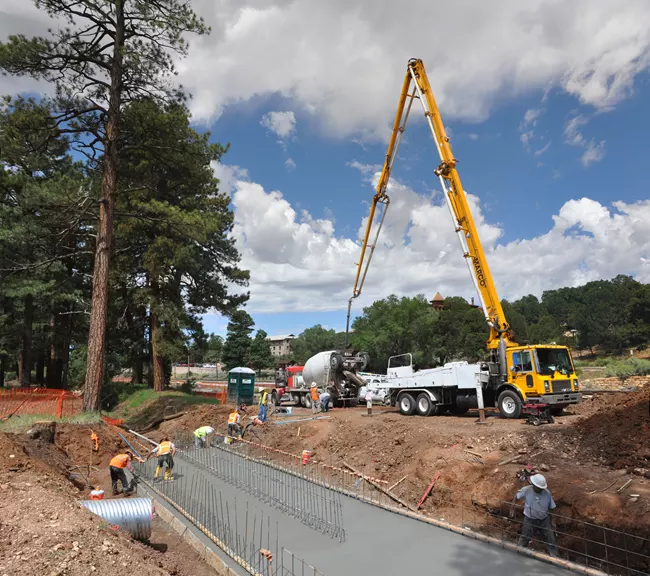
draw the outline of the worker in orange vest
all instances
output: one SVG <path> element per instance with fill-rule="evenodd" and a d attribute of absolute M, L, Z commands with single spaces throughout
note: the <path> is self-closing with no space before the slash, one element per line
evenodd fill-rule
<path fill-rule="evenodd" d="M 319 410 L 320 398 L 316 382 L 312 382 L 310 391 L 311 397 L 312 411 L 315 415 Z"/>
<path fill-rule="evenodd" d="M 236 436 L 241 438 L 242 434 L 241 421 L 241 417 L 236 406 L 230 414 L 228 420 L 228 436 Z"/>
<path fill-rule="evenodd" d="M 117 485 L 118 479 L 122 485 L 122 490 L 126 495 L 134 491 L 133 481 L 128 486 L 126 475 L 124 469 L 127 468 L 134 474 L 134 470 L 131 463 L 134 457 L 133 453 L 127 450 L 124 454 L 119 454 L 112 458 L 109 465 L 112 484 L 113 495 L 118 495 Z M 141 463 L 145 461 L 139 458 L 138 458 Z"/>
<path fill-rule="evenodd" d="M 158 458 L 158 461 L 154 476 L 154 479 L 157 479 L 164 466 L 167 466 L 163 477 L 164 480 L 170 480 L 174 464 L 173 457 L 176 452 L 176 446 L 170 441 L 168 437 L 164 437 L 162 441 L 154 448 L 147 458 L 148 459 L 155 454 Z"/>

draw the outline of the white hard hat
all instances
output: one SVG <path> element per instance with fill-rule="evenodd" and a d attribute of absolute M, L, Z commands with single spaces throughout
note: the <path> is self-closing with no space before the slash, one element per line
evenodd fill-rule
<path fill-rule="evenodd" d="M 313 381 L 311 385 L 312 389 L 313 387 L 317 387 L 317 384 L 314 382 Z"/>
<path fill-rule="evenodd" d="M 546 480 L 544 476 L 540 474 L 536 474 L 530 477 L 530 479 L 531 483 L 535 486 L 541 489 L 545 489 L 547 488 L 547 484 Z"/>

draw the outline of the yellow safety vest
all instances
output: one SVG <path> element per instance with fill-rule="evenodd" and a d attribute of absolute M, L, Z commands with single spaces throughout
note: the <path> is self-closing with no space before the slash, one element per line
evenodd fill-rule
<path fill-rule="evenodd" d="M 157 453 L 159 456 L 166 455 L 170 453 L 172 449 L 172 443 L 168 441 L 164 442 L 162 442 L 159 444 Z"/>

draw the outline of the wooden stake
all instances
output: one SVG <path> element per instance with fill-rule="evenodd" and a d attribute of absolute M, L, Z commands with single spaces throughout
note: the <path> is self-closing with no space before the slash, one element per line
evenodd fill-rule
<path fill-rule="evenodd" d="M 388 490 L 392 490 L 398 485 L 405 479 L 407 478 L 407 475 L 406 475 L 403 477 L 394 484 L 388 488 Z"/>
<path fill-rule="evenodd" d="M 630 479 L 623 485 L 619 488 L 618 487 L 617 493 L 621 493 L 622 492 L 632 483 L 632 479 Z"/>
<path fill-rule="evenodd" d="M 351 466 L 344 461 L 343 465 L 359 476 L 364 479 L 370 484 L 380 491 L 385 494 L 390 498 L 413 512 L 418 512 L 415 508 L 380 485 L 370 479 L 362 473 Z"/>

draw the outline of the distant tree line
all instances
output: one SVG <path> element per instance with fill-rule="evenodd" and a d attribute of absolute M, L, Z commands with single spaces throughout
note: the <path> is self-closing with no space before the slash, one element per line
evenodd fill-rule
<path fill-rule="evenodd" d="M 650 286 L 622 274 L 611 280 L 594 281 L 579 287 L 544 291 L 540 300 L 532 294 L 513 302 L 502 301 L 505 315 L 511 325 L 516 341 L 522 344 L 564 344 L 576 349 L 614 354 L 621 353 L 631 348 L 644 349 L 650 342 Z M 390 356 L 411 352 L 415 366 L 434 367 L 455 360 L 476 361 L 485 357 L 485 343 L 488 336 L 488 328 L 482 311 L 459 297 L 446 297 L 442 309 L 436 310 L 422 294 L 411 298 L 392 295 L 365 308 L 352 324 L 351 345 L 369 353 L 371 360 L 369 370 L 384 372 Z M 345 334 L 317 325 L 303 331 L 292 343 L 291 360 L 301 364 L 317 352 L 344 347 Z"/>

